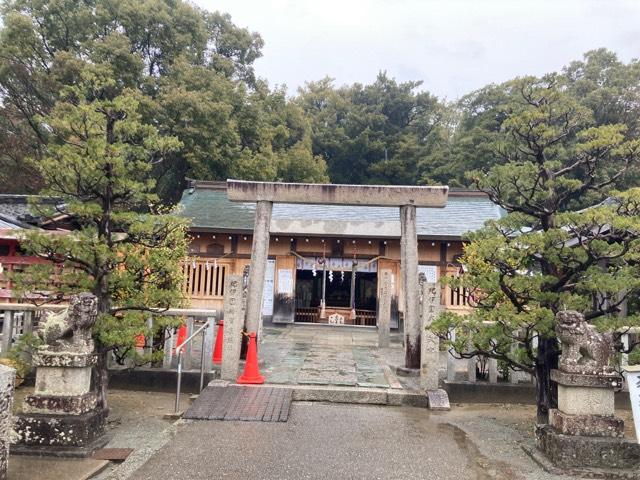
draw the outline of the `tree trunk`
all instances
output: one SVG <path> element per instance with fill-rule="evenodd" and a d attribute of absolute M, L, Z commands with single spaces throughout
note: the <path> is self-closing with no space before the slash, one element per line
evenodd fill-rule
<path fill-rule="evenodd" d="M 557 340 L 554 338 L 540 337 L 538 343 L 536 370 L 536 392 L 537 414 L 537 421 L 540 425 L 548 423 L 549 410 L 553 408 L 557 408 L 557 385 L 551 381 L 550 376 L 551 370 L 557 368 L 559 354 Z"/>
<path fill-rule="evenodd" d="M 98 355 L 97 364 L 95 370 L 95 381 L 98 397 L 98 407 L 104 410 L 108 410 L 107 393 L 109 377 L 108 372 L 108 358 L 109 350 L 99 350 Z"/>
<path fill-rule="evenodd" d="M 97 344 L 97 363 L 95 369 L 95 385 L 97 389 L 98 397 L 98 406 L 104 410 L 108 409 L 107 395 L 108 381 L 108 360 L 109 350 L 102 345 Z M 108 274 L 103 274 L 96 277 L 96 288 L 94 292 L 98 300 L 98 315 L 106 315 L 110 314 L 110 308 L 111 304 L 108 290 L 109 282 Z"/>

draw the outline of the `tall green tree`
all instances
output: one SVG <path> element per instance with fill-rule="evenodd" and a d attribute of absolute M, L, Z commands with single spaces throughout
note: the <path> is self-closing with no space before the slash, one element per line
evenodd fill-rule
<path fill-rule="evenodd" d="M 30 231 L 20 244 L 30 253 L 48 259 L 49 263 L 29 268 L 17 276 L 17 283 L 28 298 L 57 298 L 78 291 L 90 291 L 97 296 L 99 317 L 93 332 L 98 354 L 97 379 L 101 406 L 107 408 L 107 355 L 113 351 L 121 353 L 132 350 L 136 335 L 143 333 L 153 336 L 156 332 L 146 328 L 146 318 L 151 311 L 160 312 L 182 303 L 182 278 L 181 261 L 186 257 L 186 226 L 183 221 L 166 213 L 159 203 L 152 174 L 153 167 L 182 146 L 175 137 L 162 136 L 155 127 L 144 122 L 141 113 L 141 95 L 127 86 L 108 63 L 86 64 L 76 72 L 77 79 L 73 86 L 65 87 L 49 114 L 37 118 L 47 136 L 46 149 L 36 166 L 45 184 L 43 194 L 61 199 L 61 207 L 34 206 L 56 226 L 57 222 L 74 223 L 75 229 L 68 233 Z M 155 327 L 162 330 L 161 320 Z"/>
<path fill-rule="evenodd" d="M 251 90 L 243 82 L 234 82 L 212 73 L 205 67 L 191 65 L 187 62 L 177 62 L 160 81 L 155 98 L 147 104 L 149 118 L 154 118 L 167 134 L 176 135 L 185 145 L 183 150 L 172 156 L 171 160 L 157 169 L 160 190 L 166 198 L 176 194 L 176 185 L 181 185 L 185 177 L 204 179 L 217 179 L 236 178 L 271 181 L 282 180 L 316 182 L 327 182 L 326 164 L 323 158 L 312 155 L 309 122 L 300 108 L 288 99 L 284 90 L 271 90 L 261 81 Z M 296 167 L 292 168 L 290 162 L 294 155 Z"/>
<path fill-rule="evenodd" d="M 618 317 L 625 299 L 640 292 L 640 189 L 636 188 L 621 193 L 613 191 L 614 186 L 637 167 L 640 156 L 640 140 L 626 138 L 627 126 L 619 124 L 595 125 L 592 112 L 569 94 L 560 76 L 552 75 L 541 78 L 524 78 L 513 81 L 508 87 L 517 93 L 506 106 L 504 119 L 492 139 L 494 161 L 490 168 L 473 172 L 468 179 L 506 211 L 506 216 L 471 235 L 462 260 L 468 271 L 450 282 L 473 292 L 474 307 L 470 315 L 443 314 L 433 328 L 463 357 L 481 355 L 497 359 L 536 377 L 538 421 L 546 422 L 549 409 L 558 406 L 556 389 L 550 378 L 550 370 L 557 367 L 559 352 L 555 331 L 555 315 L 562 309 L 575 309 L 584 313 L 586 319 L 608 329 L 639 321 L 637 317 Z M 596 206 L 586 209 L 575 208 L 586 202 Z M 449 335 L 456 331 L 455 340 Z"/>
<path fill-rule="evenodd" d="M 594 126 L 617 124 L 626 125 L 625 138 L 638 138 L 640 125 L 640 62 L 636 59 L 624 64 L 614 53 L 603 48 L 585 53 L 582 60 L 571 62 L 558 75 L 558 80 L 567 95 L 582 107 L 590 111 Z M 448 147 L 445 151 L 446 158 L 442 164 L 451 185 L 460 186 L 471 186 L 465 175 L 470 170 L 490 167 L 501 162 L 504 158 L 495 155 L 493 146 L 500 135 L 503 123 L 509 117 L 511 104 L 521 96 L 517 82 L 508 81 L 501 84 L 491 84 L 464 96 L 454 105 L 455 117 L 451 125 Z M 625 188 L 637 184 L 638 176 L 631 174 L 624 177 L 618 187 Z"/>
<path fill-rule="evenodd" d="M 308 83 L 299 92 L 297 100 L 311 120 L 313 154 L 322 156 L 327 162 L 331 181 L 338 183 L 415 184 L 419 178 L 418 163 L 437 147 L 436 137 L 444 115 L 444 107 L 435 97 L 427 92 L 416 92 L 422 82 L 409 82 L 399 83 L 382 72 L 371 85 L 356 84 L 336 88 L 330 78 Z"/>
<path fill-rule="evenodd" d="M 43 183 L 34 165 L 43 157 L 49 137 L 37 119 L 50 112 L 67 87 L 75 86 L 84 63 L 109 63 L 117 81 L 138 92 L 143 121 L 156 127 L 162 135 L 179 137 L 185 147 L 173 153 L 153 170 L 161 197 L 166 200 L 177 199 L 189 176 L 205 179 L 224 179 L 231 176 L 269 180 L 288 178 L 294 173 L 303 175 L 292 179 L 302 181 L 326 181 L 326 167 L 322 158 L 312 155 L 308 122 L 281 90 L 272 90 L 254 74 L 253 62 L 261 56 L 262 40 L 259 35 L 235 26 L 227 14 L 202 10 L 183 0 L 54 0 L 5 0 L 1 8 L 3 25 L 0 35 L 0 115 L 4 120 L 0 125 L 0 177 L 19 167 L 32 175 L 24 176 L 23 192 L 37 191 Z M 289 148 L 300 153 L 301 168 L 289 168 Z"/>

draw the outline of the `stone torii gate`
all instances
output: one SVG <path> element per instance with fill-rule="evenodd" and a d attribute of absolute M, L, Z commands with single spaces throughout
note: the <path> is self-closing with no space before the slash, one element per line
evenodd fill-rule
<path fill-rule="evenodd" d="M 262 304 L 265 273 L 267 267 L 272 209 L 274 202 L 285 203 L 399 207 L 401 230 L 401 273 L 404 297 L 405 368 L 420 369 L 420 320 L 418 290 L 418 248 L 416 224 L 416 207 L 442 208 L 446 205 L 448 194 L 448 186 L 385 186 L 361 185 L 285 183 L 227 180 L 227 192 L 229 200 L 240 202 L 256 202 L 254 230 L 248 285 L 246 309 L 246 326 L 249 331 L 260 332 L 262 321 Z"/>

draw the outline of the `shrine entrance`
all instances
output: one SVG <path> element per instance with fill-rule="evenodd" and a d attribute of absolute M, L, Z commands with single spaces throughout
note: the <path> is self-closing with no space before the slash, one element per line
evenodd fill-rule
<path fill-rule="evenodd" d="M 376 326 L 377 278 L 377 272 L 342 271 L 323 271 L 298 269 L 296 273 L 296 300 L 295 323 L 320 323 L 336 325 L 345 325 Z"/>
<path fill-rule="evenodd" d="M 406 186 L 390 186 L 253 182 L 227 179 L 227 197 L 232 202 L 256 202 L 249 274 L 246 296 L 245 326 L 248 331 L 255 332 L 260 340 L 262 327 L 263 293 L 268 262 L 273 203 L 329 205 L 395 207 L 399 209 L 401 275 L 404 327 L 405 368 L 420 369 L 421 341 L 422 336 L 419 311 L 418 284 L 418 246 L 416 208 L 445 208 L 448 195 L 448 187 Z M 276 279 L 284 296 L 290 295 L 287 305 L 294 308 L 296 291 L 292 288 L 293 275 L 283 272 L 282 279 Z M 327 315 L 326 280 L 321 284 L 323 292 L 320 308 L 320 319 L 327 318 L 328 323 L 340 321 L 344 323 L 345 317 L 340 311 Z M 348 312 L 350 320 L 357 321 L 356 302 L 357 272 L 350 280 L 350 293 L 351 305 Z M 357 222 L 361 231 L 374 231 L 382 227 L 384 222 L 370 220 Z M 316 286 L 312 279 L 311 284 L 311 299 Z M 323 266 L 323 276 L 328 275 L 326 262 Z M 324 228 L 319 234 L 325 235 L 329 232 Z M 361 261 L 354 255 L 352 263 Z M 362 287 L 366 291 L 366 280 Z"/>

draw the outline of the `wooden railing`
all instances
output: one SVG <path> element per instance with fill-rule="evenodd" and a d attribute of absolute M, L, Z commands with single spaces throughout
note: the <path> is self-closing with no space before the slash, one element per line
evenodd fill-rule
<path fill-rule="evenodd" d="M 336 310 L 340 311 L 344 319 L 344 325 L 376 326 L 377 322 L 376 311 L 370 310 L 356 309 L 356 316 L 355 320 L 349 319 L 350 309 L 343 307 L 339 308 L 331 307 L 327 307 L 326 312 L 327 317 L 336 312 Z M 295 322 L 304 323 L 328 323 L 328 318 L 320 319 L 320 307 L 298 307 L 295 311 Z"/>
<path fill-rule="evenodd" d="M 31 265 L 48 263 L 47 261 L 38 257 L 28 256 L 13 255 L 11 256 L 0 256 L 0 265 L 2 266 L 0 276 L 0 299 L 11 299 L 16 297 L 10 277 L 14 273 L 21 272 L 27 267 Z M 51 279 L 51 284 L 55 284 L 55 279 Z"/>
<path fill-rule="evenodd" d="M 205 259 L 189 259 L 183 263 L 183 292 L 187 297 L 195 299 L 222 299 L 224 294 L 224 282 L 225 276 L 231 273 L 231 262 L 227 261 L 216 261 Z"/>
<path fill-rule="evenodd" d="M 441 301 L 446 310 L 466 312 L 472 310 L 470 290 L 462 287 L 453 288 L 447 284 L 443 289 Z"/>
<path fill-rule="evenodd" d="M 464 287 L 453 287 L 447 284 L 442 288 L 441 299 L 441 305 L 447 310 L 459 313 L 466 313 L 472 310 L 472 290 Z M 454 278 L 459 275 L 459 268 L 456 266 L 451 266 L 447 268 L 445 274 L 447 277 Z"/>
<path fill-rule="evenodd" d="M 29 304 L 8 303 L 4 304 L 0 304 L 0 320 L 2 324 L 0 340 L 0 356 L 6 356 L 9 350 L 19 337 L 25 334 L 33 333 L 45 311 L 55 311 L 64 309 L 65 305 L 51 305 L 37 306 Z"/>

